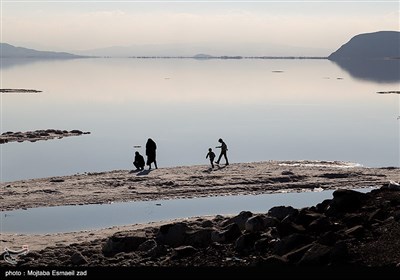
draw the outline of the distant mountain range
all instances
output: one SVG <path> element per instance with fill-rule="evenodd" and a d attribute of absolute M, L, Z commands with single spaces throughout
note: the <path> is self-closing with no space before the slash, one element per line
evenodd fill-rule
<path fill-rule="evenodd" d="M 198 59 L 204 59 L 224 57 L 265 57 L 269 58 L 294 56 L 299 57 L 311 57 L 312 53 L 312 48 L 296 48 L 287 46 L 273 45 L 253 44 L 223 45 L 219 44 L 214 46 L 193 44 L 179 44 L 147 45 L 119 46 L 83 51 L 76 51 L 75 54 L 64 52 L 42 51 L 26 48 L 18 47 L 5 43 L 0 43 L 2 58 L 34 58 L 38 59 L 53 58 L 64 59 L 90 57 L 153 57 L 165 56 L 176 57 L 192 57 Z M 335 61 L 361 59 L 377 59 L 400 58 L 400 32 L 394 31 L 379 31 L 379 32 L 360 34 L 353 37 L 350 41 L 343 45 L 336 51 L 329 55 L 328 59 Z M 314 48 L 314 51 L 318 53 L 322 50 Z M 274 49 L 279 49 L 279 52 L 273 53 Z M 299 55 L 292 55 L 297 52 Z"/>
<path fill-rule="evenodd" d="M 73 54 L 65 52 L 39 51 L 37 50 L 20 47 L 16 47 L 12 45 L 5 43 L 0 43 L 1 53 L 1 57 L 4 58 L 43 58 L 41 59 L 48 58 L 68 59 L 73 58 L 80 58 L 84 56 L 82 56 Z"/>
<path fill-rule="evenodd" d="M 357 35 L 350 39 L 350 41 L 343 45 L 336 51 L 331 54 L 328 59 L 336 61 L 338 60 L 351 59 L 387 59 L 400 58 L 400 32 L 394 31 L 380 31 L 378 32 L 361 34 Z"/>
<path fill-rule="evenodd" d="M 141 44 L 126 46 L 114 46 L 103 48 L 75 51 L 73 52 L 80 55 L 86 55 L 104 57 L 188 57 L 192 57 L 198 54 L 205 54 L 210 57 L 233 56 L 305 56 L 321 56 L 325 57 L 329 54 L 329 50 L 317 48 L 309 48 L 290 46 L 275 44 L 245 43 L 237 42 L 236 44 L 222 43 L 211 44 L 207 43 L 187 43 L 165 44 Z"/>

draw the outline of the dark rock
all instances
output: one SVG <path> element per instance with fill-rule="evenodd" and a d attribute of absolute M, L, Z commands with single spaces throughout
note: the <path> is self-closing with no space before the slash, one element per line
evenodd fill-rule
<path fill-rule="evenodd" d="M 264 221 L 265 225 L 267 228 L 271 227 L 275 227 L 279 224 L 279 220 L 273 217 L 265 216 L 264 217 Z"/>
<path fill-rule="evenodd" d="M 259 236 L 257 233 L 245 233 L 238 238 L 235 243 L 235 250 L 240 253 L 248 253 L 252 251 L 254 251 L 254 245 L 257 240 Z"/>
<path fill-rule="evenodd" d="M 201 222 L 201 226 L 204 228 L 208 228 L 213 227 L 214 224 L 213 223 L 211 220 L 206 220 Z"/>
<path fill-rule="evenodd" d="M 305 227 L 306 227 L 312 222 L 319 218 L 324 217 L 325 215 L 308 210 L 310 209 L 304 208 L 300 210 L 295 220 L 293 221 L 297 224 L 302 225 Z"/>
<path fill-rule="evenodd" d="M 79 130 L 71 130 L 70 133 L 77 134 L 83 134 L 83 132 Z"/>
<path fill-rule="evenodd" d="M 254 243 L 254 250 L 260 252 L 265 252 L 267 251 L 269 246 L 269 241 L 272 239 L 266 238 L 262 238 L 258 240 Z"/>
<path fill-rule="evenodd" d="M 144 233 L 140 232 L 139 233 L 135 233 L 135 235 L 127 235 L 123 233 L 117 233 L 115 234 L 111 237 L 107 239 L 106 243 L 103 244 L 102 251 L 105 256 L 112 256 L 120 252 L 128 252 L 135 251 L 139 246 L 140 245 L 147 240 L 147 238 Z"/>
<path fill-rule="evenodd" d="M 332 251 L 332 247 L 327 246 L 317 243 L 315 243 L 303 256 L 298 263 L 298 265 L 313 266 L 319 266 L 328 264 L 330 261 L 330 255 Z"/>
<path fill-rule="evenodd" d="M 266 230 L 266 231 L 261 234 L 261 237 L 271 239 L 275 239 L 279 238 L 279 233 L 276 227 L 271 227 Z"/>
<path fill-rule="evenodd" d="M 301 233 L 305 232 L 305 228 L 301 225 L 298 225 L 292 222 L 281 222 L 277 227 L 278 232 L 281 237 L 282 237 L 295 233 Z"/>
<path fill-rule="evenodd" d="M 143 251 L 141 252 L 149 251 L 155 248 L 156 246 L 157 248 L 157 243 L 154 239 L 151 239 L 147 240 L 138 246 L 137 251 Z"/>
<path fill-rule="evenodd" d="M 358 225 L 356 226 L 355 226 L 349 229 L 344 232 L 347 236 L 348 235 L 356 237 L 360 237 L 364 235 L 365 229 L 362 225 Z"/>
<path fill-rule="evenodd" d="M 211 234 L 211 239 L 213 242 L 226 243 L 230 243 L 237 239 L 241 234 L 241 231 L 239 227 L 236 223 L 233 223 L 224 227 L 222 231 L 213 231 Z"/>
<path fill-rule="evenodd" d="M 173 247 L 177 247 L 183 244 L 184 244 L 185 239 L 188 228 L 187 224 L 182 222 L 178 222 L 180 223 L 176 223 L 164 225 L 160 227 L 159 232 L 158 232 L 156 237 L 156 241 L 162 244 L 165 244 Z"/>
<path fill-rule="evenodd" d="M 261 215 L 255 215 L 257 216 L 253 216 L 248 219 L 245 224 L 245 230 L 251 232 L 261 231 L 265 229 L 266 227 L 265 217 Z"/>
<path fill-rule="evenodd" d="M 211 233 L 214 231 L 211 229 L 202 229 L 187 233 L 185 244 L 191 245 L 197 247 L 208 247 L 211 243 Z"/>
<path fill-rule="evenodd" d="M 84 265 L 88 263 L 87 259 L 79 252 L 75 252 L 71 257 L 71 259 L 70 259 L 72 264 L 75 265 Z"/>
<path fill-rule="evenodd" d="M 307 235 L 302 234 L 294 233 L 280 240 L 275 244 L 273 249 L 272 250 L 273 253 L 281 256 L 293 250 L 301 247 L 314 241 L 313 238 Z"/>
<path fill-rule="evenodd" d="M 314 244 L 312 243 L 306 245 L 292 251 L 282 256 L 283 258 L 288 260 L 290 263 L 294 263 L 299 261 L 310 248 L 314 246 Z"/>
<path fill-rule="evenodd" d="M 175 248 L 174 251 L 172 258 L 181 258 L 190 256 L 196 253 L 197 251 L 194 247 L 190 246 L 182 246 Z"/>
<path fill-rule="evenodd" d="M 359 209 L 363 200 L 366 199 L 366 194 L 352 190 L 341 189 L 333 192 L 333 196 L 332 205 L 331 205 L 336 211 L 343 212 L 350 212 Z"/>
<path fill-rule="evenodd" d="M 366 217 L 362 215 L 364 214 L 354 213 L 346 213 L 344 217 L 342 219 L 343 223 L 346 224 L 347 227 L 352 227 L 356 225 L 364 224 L 365 220 L 366 222 Z"/>
<path fill-rule="evenodd" d="M 332 199 L 325 199 L 327 200 L 323 200 L 320 204 L 319 202 L 315 207 L 317 212 L 320 213 L 324 213 L 329 209 L 331 204 L 332 204 Z"/>
<path fill-rule="evenodd" d="M 296 215 L 298 214 L 298 210 L 290 206 L 275 206 L 277 207 L 273 207 L 268 211 L 268 215 L 272 217 L 276 218 L 281 221 L 282 220 L 287 216 L 290 215 Z"/>
<path fill-rule="evenodd" d="M 247 211 L 243 211 L 238 214 L 238 215 L 228 219 L 229 220 L 224 221 L 222 225 L 225 226 L 230 225 L 228 224 L 234 223 L 238 225 L 241 231 L 245 229 L 245 224 L 248 219 L 249 218 L 253 215 L 251 212 Z"/>
<path fill-rule="evenodd" d="M 333 246 L 336 242 L 342 238 L 344 237 L 336 232 L 332 231 L 328 231 L 321 235 L 318 240 L 318 243 L 329 246 Z"/>
<path fill-rule="evenodd" d="M 332 223 L 329 218 L 328 218 L 325 216 L 321 216 L 321 217 L 315 220 L 311 223 L 309 225 L 307 229 L 310 231 L 320 233 L 329 231 L 333 229 Z"/>

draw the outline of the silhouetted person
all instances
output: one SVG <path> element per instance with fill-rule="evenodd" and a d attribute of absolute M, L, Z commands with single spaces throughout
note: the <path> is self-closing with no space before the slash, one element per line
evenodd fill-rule
<path fill-rule="evenodd" d="M 221 143 L 221 146 L 217 146 L 216 148 L 221 148 L 221 150 L 218 160 L 214 163 L 219 164 L 220 160 L 221 160 L 222 156 L 224 156 L 226 163 L 226 165 L 230 165 L 229 164 L 227 156 L 227 151 L 228 149 L 226 144 L 221 138 L 217 141 Z"/>
<path fill-rule="evenodd" d="M 149 138 L 146 144 L 146 148 L 147 164 L 149 167 L 149 169 L 151 169 L 151 165 L 154 161 L 155 168 L 157 169 L 156 156 L 156 151 L 157 147 L 155 142 L 150 138 Z"/>
<path fill-rule="evenodd" d="M 137 151 L 136 150 L 135 155 L 134 161 L 133 163 L 137 170 L 144 170 L 145 162 L 145 161 L 142 155 Z"/>
<path fill-rule="evenodd" d="M 212 168 L 214 168 L 214 162 L 215 154 L 210 147 L 208 150 L 209 151 L 206 156 L 206 158 L 209 158 Z"/>

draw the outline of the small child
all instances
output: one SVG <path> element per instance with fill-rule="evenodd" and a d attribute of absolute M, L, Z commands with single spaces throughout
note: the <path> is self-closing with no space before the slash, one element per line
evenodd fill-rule
<path fill-rule="evenodd" d="M 206 156 L 206 158 L 209 158 L 210 160 L 210 162 L 213 169 L 214 167 L 214 162 L 215 154 L 210 147 L 208 150 L 209 151 Z"/>

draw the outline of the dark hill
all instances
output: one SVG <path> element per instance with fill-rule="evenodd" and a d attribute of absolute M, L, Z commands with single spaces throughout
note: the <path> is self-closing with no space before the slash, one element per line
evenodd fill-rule
<path fill-rule="evenodd" d="M 400 32 L 394 31 L 379 31 L 379 32 L 360 34 L 353 37 L 350 41 L 343 45 L 336 51 L 331 54 L 328 59 L 335 61 L 345 59 L 379 59 L 396 58 L 400 58 Z"/>
<path fill-rule="evenodd" d="M 1 54 L 0 56 L 3 58 L 79 58 L 83 56 L 80 56 L 64 52 L 41 51 L 37 51 L 37 50 L 20 47 L 16 47 L 12 45 L 5 43 L 0 43 L 1 50 Z"/>

